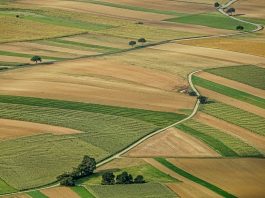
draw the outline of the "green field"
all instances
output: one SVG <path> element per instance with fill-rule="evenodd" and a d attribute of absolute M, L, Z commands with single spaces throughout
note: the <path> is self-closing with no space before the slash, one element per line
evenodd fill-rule
<path fill-rule="evenodd" d="M 50 198 L 48 197 L 39 191 L 35 190 L 37 191 L 31 191 L 27 193 L 30 197 L 35 198 Z"/>
<path fill-rule="evenodd" d="M 127 171 L 128 173 L 132 174 L 133 177 L 136 177 L 138 175 L 143 175 L 146 182 L 152 182 L 167 183 L 178 182 L 180 181 L 160 171 L 152 166 L 148 164 L 143 164 L 141 165 L 135 166 L 119 169 L 115 169 L 111 171 L 113 171 L 115 175 L 121 174 L 123 171 Z M 106 171 L 102 171 L 95 174 L 83 181 L 81 182 L 84 183 L 87 185 L 97 185 L 101 184 L 102 174 Z"/>
<path fill-rule="evenodd" d="M 239 126 L 247 129 L 253 132 L 263 136 L 265 135 L 265 119 L 252 113 L 225 104 L 217 102 L 212 103 L 208 104 L 202 106 L 202 111 L 213 116 Z"/>
<path fill-rule="evenodd" d="M 78 186 L 74 186 L 76 187 L 71 187 L 72 190 L 78 194 L 80 198 L 95 198 L 95 196 L 94 196 L 84 187 Z"/>
<path fill-rule="evenodd" d="M 156 160 L 168 168 L 172 170 L 178 174 L 184 177 L 209 189 L 226 198 L 235 198 L 237 197 L 233 195 L 216 186 L 193 175 L 192 175 L 184 170 L 177 167 L 176 166 L 165 159 L 161 158 L 156 158 Z"/>
<path fill-rule="evenodd" d="M 250 31 L 256 28 L 254 25 L 249 24 L 242 22 L 237 21 L 221 14 L 219 13 L 205 13 L 201 14 L 187 15 L 185 16 L 168 19 L 167 21 L 181 23 L 190 24 L 201 25 L 216 28 L 223 29 L 236 30 L 236 28 L 238 25 L 242 25 L 245 29 L 245 31 Z"/>
<path fill-rule="evenodd" d="M 194 84 L 205 88 L 219 93 L 236 99 L 253 105 L 260 107 L 265 109 L 265 99 L 258 97 L 242 91 L 225 86 L 208 80 L 195 76 L 194 77 L 193 75 L 192 80 Z"/>
<path fill-rule="evenodd" d="M 98 198 L 107 198 L 105 197 L 112 198 L 163 198 L 172 198 L 177 197 L 177 195 L 163 185 L 158 183 L 147 183 L 145 184 L 140 184 L 120 185 L 109 186 L 107 185 L 102 185 L 88 186 L 89 191 L 93 194 Z"/>
<path fill-rule="evenodd" d="M 18 191 L 14 188 L 10 186 L 4 181 L 0 178 L 0 195 L 6 193 L 10 193 Z"/>
<path fill-rule="evenodd" d="M 197 122 L 193 120 L 189 120 L 183 124 L 177 126 L 179 129 L 201 140 L 207 144 L 223 156 L 228 157 L 261 157 L 262 155 L 259 151 L 254 148 L 241 140 L 239 138 L 235 137 L 217 129 L 201 123 Z"/>
<path fill-rule="evenodd" d="M 208 69 L 204 71 L 206 71 L 213 74 L 243 83 L 257 88 L 265 90 L 265 77 L 264 79 L 265 73 L 265 68 L 257 67 L 259 66 L 249 65 L 244 65 L 242 66 L 224 67 L 220 68 Z"/>

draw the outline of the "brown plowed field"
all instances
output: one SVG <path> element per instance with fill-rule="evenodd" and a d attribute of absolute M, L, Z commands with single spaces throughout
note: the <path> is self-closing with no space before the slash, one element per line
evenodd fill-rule
<path fill-rule="evenodd" d="M 261 108 L 245 102 L 239 101 L 241 100 L 234 99 L 230 97 L 218 93 L 204 88 L 202 87 L 197 86 L 198 89 L 201 94 L 210 98 L 227 104 L 244 110 L 255 114 L 261 116 L 265 118 L 265 110 Z"/>
<path fill-rule="evenodd" d="M 265 168 L 265 159 L 244 159 L 239 159 L 182 159 L 170 159 L 169 161 L 173 163 L 178 167 L 183 169 L 188 172 L 221 188 L 226 191 L 235 195 L 241 198 L 263 198 L 265 193 Z"/>
<path fill-rule="evenodd" d="M 213 192 L 208 189 L 185 178 L 179 175 L 173 171 L 164 166 L 155 160 L 150 158 L 147 158 L 144 160 L 159 170 L 183 182 L 176 183 L 175 185 L 172 184 L 168 186 L 181 197 L 190 198 L 188 197 L 194 198 L 192 197 L 201 198 L 217 198 L 221 197 L 219 196 Z"/>
<path fill-rule="evenodd" d="M 124 155 L 131 157 L 156 157 L 160 156 L 167 157 L 214 157 L 221 156 L 206 145 L 197 139 L 175 128 L 171 128 L 166 131 L 152 137 L 131 150 Z"/>
<path fill-rule="evenodd" d="M 39 97 L 61 99 L 113 105 L 156 110 L 177 112 L 180 109 L 192 109 L 195 102 L 195 98 L 182 94 L 176 92 L 177 87 L 182 86 L 183 80 L 167 73 L 134 66 L 130 66 L 118 61 L 111 61 L 107 59 L 101 60 L 93 59 L 79 59 L 81 60 L 68 61 L 57 63 L 50 65 L 20 69 L 2 73 L 0 75 L 0 88 L 1 94 L 10 95 L 15 95 Z"/>
<path fill-rule="evenodd" d="M 55 188 L 50 188 L 42 190 L 40 191 L 44 194 L 50 198 L 81 198 L 76 193 L 69 188 L 67 187 L 53 187 Z"/>
<path fill-rule="evenodd" d="M 221 84 L 225 86 L 226 86 L 249 93 L 250 94 L 263 98 L 265 98 L 265 91 L 261 89 L 255 88 L 251 86 L 235 81 L 227 79 L 227 78 L 222 77 L 212 74 L 205 72 L 200 72 L 195 75 L 200 77 L 216 83 Z"/>
<path fill-rule="evenodd" d="M 262 152 L 265 153 L 265 138 L 245 129 L 235 125 L 229 123 L 204 113 L 199 112 L 198 114 L 197 112 L 195 119 L 205 124 L 221 130 L 230 134 L 238 137 L 249 144 L 256 148 Z"/>
<path fill-rule="evenodd" d="M 24 136 L 28 136 L 37 134 L 46 133 L 51 133 L 57 135 L 72 134 L 79 133 L 81 132 L 72 129 L 61 127 L 54 126 L 29 122 L 20 121 L 14 120 L 0 119 L 0 140 L 7 139 L 12 139 Z"/>

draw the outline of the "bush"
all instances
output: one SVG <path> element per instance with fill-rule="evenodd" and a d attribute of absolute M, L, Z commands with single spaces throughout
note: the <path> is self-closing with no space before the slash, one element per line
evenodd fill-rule
<path fill-rule="evenodd" d="M 60 181 L 60 185 L 67 186 L 75 186 L 75 181 L 73 177 L 69 176 L 64 178 Z"/>
<path fill-rule="evenodd" d="M 218 8 L 220 5 L 217 1 L 214 5 L 215 8 Z"/>
<path fill-rule="evenodd" d="M 102 176 L 102 180 L 101 184 L 104 185 L 114 185 L 115 183 L 115 174 L 114 176 L 113 172 L 105 172 Z"/>
<path fill-rule="evenodd" d="M 129 174 L 125 171 L 126 172 L 123 172 L 119 175 L 117 175 L 116 180 L 116 184 L 132 184 L 133 182 L 133 178 L 131 174 Z"/>
<path fill-rule="evenodd" d="M 198 99 L 199 99 L 201 104 L 207 104 L 208 102 L 208 97 L 203 96 L 199 96 Z"/>
<path fill-rule="evenodd" d="M 189 90 L 188 93 L 190 96 L 197 96 L 197 93 L 195 91 L 191 90 Z"/>
<path fill-rule="evenodd" d="M 144 177 L 142 175 L 138 175 L 134 180 L 134 183 L 138 184 L 145 183 Z"/>

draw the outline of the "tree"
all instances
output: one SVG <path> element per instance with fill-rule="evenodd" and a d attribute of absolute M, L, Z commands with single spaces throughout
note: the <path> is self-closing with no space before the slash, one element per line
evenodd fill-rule
<path fill-rule="evenodd" d="M 240 31 L 244 30 L 244 27 L 240 25 L 239 25 L 235 28 Z"/>
<path fill-rule="evenodd" d="M 115 174 L 114 176 L 113 172 L 105 172 L 102 176 L 102 180 L 101 184 L 104 185 L 114 185 L 115 183 Z"/>
<path fill-rule="evenodd" d="M 226 12 L 227 14 L 232 15 L 234 12 L 235 14 L 235 8 L 229 8 Z"/>
<path fill-rule="evenodd" d="M 189 90 L 188 93 L 190 96 L 197 96 L 197 93 L 195 91 L 191 90 Z"/>
<path fill-rule="evenodd" d="M 96 163 L 95 159 L 90 157 L 86 155 L 85 155 L 81 163 L 77 168 L 76 170 L 80 173 L 80 177 L 83 177 L 88 176 L 92 174 L 96 168 Z"/>
<path fill-rule="evenodd" d="M 140 38 L 139 40 L 138 38 L 138 42 L 142 44 L 142 45 L 147 42 L 145 38 Z"/>
<path fill-rule="evenodd" d="M 130 46 L 134 47 L 136 45 L 136 41 L 130 41 L 129 44 Z"/>
<path fill-rule="evenodd" d="M 131 174 L 129 174 L 125 171 L 126 172 L 123 172 L 119 175 L 117 175 L 116 180 L 116 184 L 129 184 L 133 183 L 133 178 Z"/>
<path fill-rule="evenodd" d="M 214 2 L 214 7 L 217 8 L 221 5 L 217 2 L 215 4 Z"/>
<path fill-rule="evenodd" d="M 138 184 L 145 183 L 144 177 L 142 175 L 138 175 L 134 180 L 134 183 Z"/>
<path fill-rule="evenodd" d="M 198 99 L 199 99 L 201 104 L 207 104 L 208 102 L 208 98 L 204 96 L 199 96 Z"/>
<path fill-rule="evenodd" d="M 64 178 L 60 181 L 60 185 L 67 186 L 75 186 L 75 181 L 73 177 L 69 176 Z"/>
<path fill-rule="evenodd" d="M 36 62 L 36 65 L 38 62 L 42 62 L 42 58 L 39 56 L 33 56 L 31 59 L 32 62 Z"/>

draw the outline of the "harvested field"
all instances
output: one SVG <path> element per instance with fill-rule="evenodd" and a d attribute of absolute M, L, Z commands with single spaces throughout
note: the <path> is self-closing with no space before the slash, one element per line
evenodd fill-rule
<path fill-rule="evenodd" d="M 237 11 L 238 14 L 243 14 L 247 16 L 247 17 L 256 18 L 260 18 L 265 19 L 265 12 L 264 14 L 265 7 L 264 2 L 263 2 L 259 0 L 246 0 L 244 1 L 239 1 L 233 5 Z"/>
<path fill-rule="evenodd" d="M 205 144 L 193 137 L 175 128 L 171 128 L 166 131 L 152 137 L 131 150 L 125 155 L 131 157 L 157 157 L 161 156 L 168 157 L 216 157 L 220 155 Z"/>
<path fill-rule="evenodd" d="M 231 97 L 223 95 L 213 91 L 206 89 L 202 87 L 198 87 L 198 89 L 202 95 L 204 95 L 211 98 L 212 99 L 235 107 L 249 112 L 255 114 L 264 118 L 265 118 L 265 110 L 256 106 L 239 100 L 231 98 Z"/>
<path fill-rule="evenodd" d="M 17 195 L 3 196 L 3 198 L 31 198 L 29 195 L 25 194 L 15 194 Z"/>
<path fill-rule="evenodd" d="M 264 168 L 265 164 L 265 159 L 203 159 L 205 160 L 197 159 L 169 159 L 170 162 L 190 173 L 211 183 L 216 185 L 229 192 L 239 197 L 247 198 L 251 197 L 260 198 L 264 197 L 265 191 L 264 186 L 265 176 L 265 172 Z"/>
<path fill-rule="evenodd" d="M 206 114 L 201 112 L 199 112 L 198 114 L 197 112 L 195 119 L 199 121 L 204 124 L 214 127 L 220 130 L 235 136 L 241 139 L 250 145 L 256 148 L 263 153 L 265 152 L 265 138 L 261 136 L 255 134 L 245 129 L 233 124 L 227 122 L 222 120 Z"/>
<path fill-rule="evenodd" d="M 232 80 L 219 76 L 206 72 L 201 72 L 196 74 L 196 76 L 198 76 L 204 79 L 206 79 L 213 82 L 221 84 L 225 86 L 229 87 L 245 92 L 249 93 L 249 94 L 263 98 L 265 98 L 265 91 L 261 89 L 257 88 Z M 238 70 L 240 70 L 240 66 L 239 65 Z M 262 84 L 262 81 L 259 83 Z M 211 70 L 214 71 L 214 70 L 215 69 Z M 210 70 L 209 70 L 210 72 L 212 71 Z M 265 84 L 265 79 L 264 82 Z M 229 68 L 228 69 L 229 71 Z"/>
<path fill-rule="evenodd" d="M 82 59 L 81 60 L 69 61 L 61 63 L 57 63 L 43 67 L 37 67 L 27 68 L 1 73 L 0 88 L 2 94 L 40 97 L 49 98 L 54 98 L 67 100 L 80 101 L 138 108 L 142 108 L 154 110 L 175 112 L 181 109 L 192 109 L 196 99 L 186 95 L 177 93 L 174 91 L 183 85 L 183 80 L 175 77 L 166 73 L 129 65 L 119 61 Z"/>
<path fill-rule="evenodd" d="M 59 135 L 72 134 L 80 133 L 79 131 L 67 128 L 60 127 L 43 124 L 28 122 L 13 120 L 4 119 L 0 119 L 0 140 L 12 139 L 20 137 L 33 135 L 45 133 L 51 133 L 55 135 Z"/>
<path fill-rule="evenodd" d="M 50 198 L 56 198 L 60 197 L 61 198 L 80 198 L 77 193 L 76 193 L 68 187 L 53 187 L 55 188 L 50 188 L 42 190 L 41 191 L 42 193 Z"/>
<path fill-rule="evenodd" d="M 30 61 L 31 63 L 30 58 L 19 57 L 11 56 L 0 55 L 0 61 L 2 62 L 6 62 L 6 63 L 10 62 L 11 63 L 15 62 L 16 63 L 30 63 Z"/>

